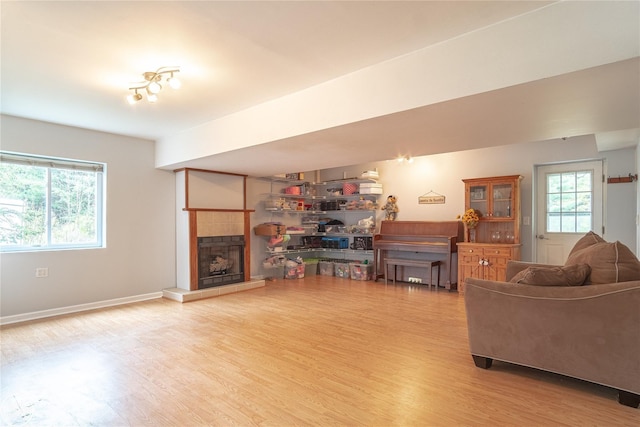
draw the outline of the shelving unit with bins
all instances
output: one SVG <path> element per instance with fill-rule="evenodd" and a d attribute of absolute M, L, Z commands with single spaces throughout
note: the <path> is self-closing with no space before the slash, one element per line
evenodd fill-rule
<path fill-rule="evenodd" d="M 469 209 L 475 209 L 481 218 L 476 228 L 476 242 L 470 242 L 458 243 L 458 280 L 460 289 L 464 290 L 464 280 L 468 277 L 502 281 L 506 280 L 506 265 L 509 260 L 519 260 L 521 255 L 520 232 L 520 182 L 523 176 L 517 175 L 471 179 L 464 179 L 465 188 L 465 211 Z"/>
<path fill-rule="evenodd" d="M 291 254 L 306 257 L 329 257 L 339 259 L 357 258 L 372 260 L 372 240 L 376 225 L 379 194 L 339 194 L 346 184 L 374 184 L 378 182 L 370 179 L 347 179 L 322 182 L 311 182 L 298 180 L 270 179 L 271 191 L 267 196 L 265 202 L 265 210 L 271 214 L 272 221 L 280 222 L 287 226 L 286 234 L 291 236 L 290 249 L 268 252 L 274 254 Z M 303 245 L 314 237 L 320 239 L 324 237 L 348 239 L 346 247 L 317 247 L 318 245 Z M 318 230 L 317 226 L 324 218 L 340 220 L 344 226 L 326 226 L 325 231 Z M 367 227 L 357 226 L 359 220 L 370 219 L 371 226 Z M 299 194 L 295 191 L 285 192 L 287 188 L 299 187 Z M 363 247 L 367 245 L 367 249 L 355 249 Z"/>

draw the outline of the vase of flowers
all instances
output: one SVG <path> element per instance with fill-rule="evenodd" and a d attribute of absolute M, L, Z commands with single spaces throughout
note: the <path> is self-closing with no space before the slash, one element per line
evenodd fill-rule
<path fill-rule="evenodd" d="M 465 228 L 465 242 L 476 242 L 476 227 L 479 222 L 479 214 L 475 209 L 471 208 L 466 210 L 462 216 L 458 215 L 457 219 L 459 219 L 462 221 Z"/>

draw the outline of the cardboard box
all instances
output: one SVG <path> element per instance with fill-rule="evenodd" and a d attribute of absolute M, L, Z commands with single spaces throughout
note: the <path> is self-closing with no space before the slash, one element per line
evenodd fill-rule
<path fill-rule="evenodd" d="M 261 224 L 255 227 L 254 226 L 254 231 L 255 235 L 266 236 L 274 236 L 279 235 L 286 234 L 286 226 L 282 224 Z"/>

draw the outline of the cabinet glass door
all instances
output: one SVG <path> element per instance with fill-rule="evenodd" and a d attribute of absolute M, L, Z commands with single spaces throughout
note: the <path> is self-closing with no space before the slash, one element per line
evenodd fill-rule
<path fill-rule="evenodd" d="M 488 201 L 489 191 L 489 187 L 486 185 L 474 185 L 470 187 L 469 202 L 469 207 L 478 211 L 481 217 L 486 217 L 489 212 L 489 205 Z"/>
<path fill-rule="evenodd" d="M 492 209 L 491 216 L 495 218 L 511 218 L 513 209 L 513 185 L 506 183 L 504 184 L 494 184 L 492 187 L 492 195 L 491 193 L 492 201 Z"/>

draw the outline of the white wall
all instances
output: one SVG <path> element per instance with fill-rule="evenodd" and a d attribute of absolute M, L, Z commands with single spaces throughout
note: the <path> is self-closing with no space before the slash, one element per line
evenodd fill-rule
<path fill-rule="evenodd" d="M 470 178 L 521 174 L 524 178 L 521 184 L 522 202 L 522 215 L 532 218 L 532 177 L 534 166 L 539 164 L 604 158 L 610 175 L 625 175 L 635 170 L 636 148 L 598 153 L 594 136 L 573 137 L 565 141 L 559 140 L 536 142 L 420 157 L 414 159 L 413 163 L 399 163 L 395 160 L 320 171 L 322 180 L 339 179 L 345 177 L 359 176 L 363 171 L 377 168 L 384 187 L 384 198 L 391 194 L 397 197 L 400 210 L 398 220 L 454 220 L 464 209 L 464 185 L 461 179 Z M 606 207 L 607 217 L 605 238 L 610 241 L 619 240 L 635 251 L 636 246 L 635 209 L 637 197 L 637 184 L 609 184 L 609 199 Z M 533 261 L 532 226 L 521 225 L 522 260 Z M 446 199 L 446 204 L 418 205 L 418 197 L 431 191 L 444 195 Z"/>
<path fill-rule="evenodd" d="M 154 143 L 150 141 L 6 116 L 2 116 L 1 142 L 3 150 L 103 162 L 107 162 L 106 249 L 4 253 L 0 259 L 0 283 L 1 291 L 0 316 L 5 317 L 156 293 L 166 288 L 175 287 L 175 180 L 173 172 L 158 170 L 154 168 Z M 35 278 L 36 267 L 46 267 L 50 270 L 48 278 Z"/>
<path fill-rule="evenodd" d="M 637 242 L 636 237 L 636 219 L 638 212 L 637 208 L 638 198 L 638 182 L 618 183 L 606 184 L 606 197 L 607 201 L 606 210 L 605 237 L 609 242 L 618 240 L 626 245 L 637 254 L 636 249 Z M 602 152 L 607 160 L 607 177 L 626 176 L 637 173 L 636 162 L 636 148 Z"/>
<path fill-rule="evenodd" d="M 176 228 L 175 215 L 176 210 L 175 175 L 171 172 L 155 169 L 153 143 L 149 141 L 11 117 L 2 115 L 1 141 L 3 150 L 107 162 L 107 248 L 101 249 L 3 254 L 0 258 L 0 317 L 6 317 L 153 293 L 176 286 Z M 597 153 L 594 137 L 580 137 L 567 140 L 529 143 L 421 157 L 406 165 L 392 161 L 358 165 L 321 171 L 318 177 L 306 172 L 313 181 L 358 176 L 365 170 L 378 168 L 385 191 L 384 198 L 389 194 L 397 195 L 400 208 L 399 220 L 453 220 L 464 208 L 464 193 L 463 178 L 517 174 L 523 175 L 522 192 L 523 215 L 531 216 L 532 201 L 531 180 L 534 165 L 553 162 L 606 158 L 609 176 L 637 173 L 639 148 Z M 607 240 L 620 240 L 631 248 L 636 248 L 636 216 L 640 209 L 637 183 L 608 185 Z M 251 218 L 252 227 L 264 219 L 259 201 L 270 188 L 264 181 L 250 180 L 248 184 L 247 209 L 257 209 Z M 252 236 L 252 274 L 259 274 L 265 246 L 264 238 Z M 418 205 L 418 197 L 430 191 L 446 195 L 446 203 L 441 205 Z M 523 226 L 523 259 L 531 260 L 531 226 Z M 49 267 L 49 277 L 35 279 L 36 267 Z"/>

